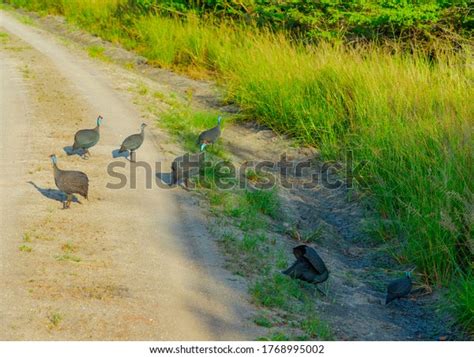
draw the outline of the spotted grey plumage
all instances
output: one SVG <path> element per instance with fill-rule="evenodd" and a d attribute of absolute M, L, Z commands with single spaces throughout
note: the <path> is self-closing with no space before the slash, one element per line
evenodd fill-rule
<path fill-rule="evenodd" d="M 63 208 L 69 208 L 74 194 L 76 193 L 88 199 L 88 192 L 89 180 L 86 174 L 80 171 L 76 171 L 62 170 L 58 168 L 57 163 L 57 158 L 53 153 L 50 157 L 53 166 L 55 183 L 59 190 L 66 193 L 67 197 L 65 202 L 63 202 Z"/>
<path fill-rule="evenodd" d="M 412 283 L 411 276 L 410 272 L 406 272 L 404 277 L 393 281 L 388 285 L 387 289 L 386 304 L 387 304 L 396 299 L 399 299 L 408 295 L 411 291 L 412 287 Z"/>
<path fill-rule="evenodd" d="M 218 118 L 218 122 L 217 126 L 202 132 L 199 136 L 198 141 L 198 145 L 200 146 L 200 150 L 203 151 L 205 147 L 206 146 L 210 144 L 214 144 L 219 138 L 221 135 L 221 124 L 222 118 L 220 115 Z"/>
<path fill-rule="evenodd" d="M 103 118 L 103 117 L 99 115 L 96 122 L 96 127 L 92 129 L 86 129 L 80 130 L 75 134 L 73 147 L 73 151 L 80 149 L 84 150 L 83 157 L 84 159 L 87 154 L 91 155 L 88 149 L 92 147 L 97 144 L 100 138 L 100 128 Z"/>
<path fill-rule="evenodd" d="M 134 134 L 127 137 L 123 142 L 119 150 L 119 154 L 120 153 L 127 151 L 131 151 L 130 152 L 131 161 L 135 162 L 135 156 L 134 154 L 137 149 L 143 144 L 144 138 L 144 130 L 147 125 L 144 123 L 141 124 L 141 129 L 140 133 Z"/>

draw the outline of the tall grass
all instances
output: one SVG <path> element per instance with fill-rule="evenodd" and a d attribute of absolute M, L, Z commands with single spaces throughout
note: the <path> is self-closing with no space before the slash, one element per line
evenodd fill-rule
<path fill-rule="evenodd" d="M 345 150 L 352 150 L 357 161 L 367 160 L 369 164 L 363 173 L 370 183 L 370 188 L 376 203 L 375 208 L 385 220 L 376 233 L 383 239 L 392 241 L 400 262 L 415 264 L 429 281 L 446 284 L 460 274 L 466 277 L 465 286 L 472 287 L 473 161 L 473 141 L 472 134 L 474 113 L 473 64 L 468 61 L 472 53 L 454 53 L 442 56 L 435 64 L 415 53 L 410 55 L 397 51 L 397 44 L 392 44 L 390 50 L 375 47 L 355 48 L 325 43 L 315 46 L 302 45 L 283 33 L 274 33 L 236 24 L 200 19 L 190 16 L 186 19 L 138 15 L 133 17 L 115 12 L 122 0 L 71 0 L 67 1 L 35 0 L 26 3 L 22 0 L 12 0 L 8 2 L 36 9 L 59 10 L 70 20 L 110 40 L 119 41 L 161 66 L 215 78 L 224 88 L 229 99 L 237 102 L 250 116 L 280 132 L 288 133 L 303 143 L 317 146 L 326 158 L 342 158 Z M 455 291 L 466 292 L 457 285 Z M 466 300 L 460 292 L 460 303 Z"/>

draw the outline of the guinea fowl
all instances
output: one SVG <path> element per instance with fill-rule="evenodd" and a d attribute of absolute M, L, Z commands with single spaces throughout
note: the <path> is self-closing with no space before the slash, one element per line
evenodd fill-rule
<path fill-rule="evenodd" d="M 73 147 L 73 151 L 80 149 L 84 150 L 82 157 L 85 158 L 87 154 L 91 155 L 88 149 L 96 145 L 99 140 L 100 136 L 100 128 L 103 118 L 100 114 L 97 119 L 97 126 L 93 129 L 86 129 L 80 130 L 75 134 Z"/>
<path fill-rule="evenodd" d="M 217 126 L 214 127 L 203 132 L 199 135 L 198 141 L 198 145 L 200 145 L 200 150 L 203 151 L 205 147 L 206 146 L 210 144 L 214 144 L 219 138 L 221 134 L 221 124 L 222 118 L 220 115 L 218 118 L 218 122 Z"/>
<path fill-rule="evenodd" d="M 282 273 L 294 278 L 302 280 L 307 282 L 316 284 L 321 283 L 327 280 L 329 273 L 323 261 L 314 248 L 305 245 L 301 245 L 293 248 L 293 253 L 296 258 L 296 260 L 291 267 L 284 271 Z"/>
<path fill-rule="evenodd" d="M 396 299 L 399 299 L 408 295 L 411 291 L 412 287 L 411 274 L 410 272 L 406 272 L 404 277 L 393 281 L 388 285 L 387 289 L 386 304 L 387 304 Z"/>
<path fill-rule="evenodd" d="M 88 188 L 89 180 L 86 174 L 82 172 L 78 171 L 68 171 L 59 169 L 57 165 L 57 158 L 53 153 L 50 157 L 53 165 L 55 183 L 59 190 L 67 194 L 67 199 L 63 204 L 63 208 L 69 208 L 74 194 L 75 193 L 79 194 L 88 200 Z"/>
<path fill-rule="evenodd" d="M 185 153 L 187 154 L 178 157 L 173 161 L 171 166 L 172 174 L 170 186 L 176 185 L 179 181 L 184 180 L 185 186 L 188 189 L 188 182 L 190 177 L 199 173 L 201 167 L 204 159 L 203 153 L 193 153 L 195 154 Z"/>
<path fill-rule="evenodd" d="M 137 150 L 142 144 L 144 140 L 144 130 L 147 125 L 143 122 L 141 125 L 141 131 L 140 133 L 131 135 L 126 138 L 123 142 L 119 150 L 119 154 L 120 153 L 124 152 L 128 150 L 130 151 L 131 162 L 135 162 L 135 150 Z"/>

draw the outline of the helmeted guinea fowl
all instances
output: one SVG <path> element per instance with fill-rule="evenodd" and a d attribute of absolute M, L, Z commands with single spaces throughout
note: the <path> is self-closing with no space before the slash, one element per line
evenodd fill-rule
<path fill-rule="evenodd" d="M 396 299 L 399 299 L 408 295 L 411 291 L 412 287 L 411 274 L 410 272 L 406 272 L 404 277 L 393 281 L 388 285 L 387 289 L 386 304 L 387 304 Z"/>
<path fill-rule="evenodd" d="M 68 171 L 59 169 L 57 165 L 57 158 L 53 153 L 50 157 L 53 165 L 55 183 L 59 190 L 66 193 L 67 197 L 66 202 L 63 202 L 63 208 L 69 208 L 73 197 L 72 195 L 76 193 L 79 194 L 88 200 L 88 190 L 89 180 L 86 174 L 82 172 L 78 171 Z"/>
<path fill-rule="evenodd" d="M 184 180 L 185 186 L 188 189 L 188 182 L 190 177 L 194 175 L 199 174 L 200 168 L 203 163 L 204 157 L 203 153 L 193 153 L 195 154 L 185 153 L 187 154 L 178 157 L 173 161 L 171 166 L 172 174 L 170 186 L 176 185 L 179 181 Z"/>
<path fill-rule="evenodd" d="M 206 146 L 210 144 L 214 144 L 219 138 L 221 134 L 221 124 L 222 118 L 220 115 L 218 118 L 218 122 L 217 126 L 214 127 L 203 132 L 199 135 L 198 142 L 199 147 L 200 145 L 200 150 L 203 151 L 205 147 Z"/>
<path fill-rule="evenodd" d="M 80 130 L 75 134 L 73 147 L 73 151 L 80 149 L 84 149 L 83 157 L 84 159 L 86 154 L 90 154 L 88 149 L 92 147 L 98 143 L 100 136 L 100 128 L 103 118 L 100 114 L 97 119 L 97 124 L 95 128 L 91 129 L 86 129 Z"/>
<path fill-rule="evenodd" d="M 293 253 L 296 258 L 296 260 L 291 267 L 284 271 L 282 273 L 294 278 L 302 280 L 307 282 L 316 284 L 321 283 L 327 280 L 329 273 L 323 261 L 314 248 L 305 245 L 301 245 L 293 248 Z"/>
<path fill-rule="evenodd" d="M 144 140 L 144 130 L 147 125 L 143 122 L 141 125 L 141 131 L 140 133 L 131 135 L 126 138 L 123 142 L 119 150 L 119 154 L 120 153 L 124 152 L 128 150 L 130 151 L 131 162 L 135 162 L 135 157 L 134 153 L 142 144 Z"/>

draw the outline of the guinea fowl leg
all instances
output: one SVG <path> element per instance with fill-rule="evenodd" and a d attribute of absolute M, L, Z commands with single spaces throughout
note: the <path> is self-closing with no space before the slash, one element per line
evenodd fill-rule
<path fill-rule="evenodd" d="M 68 209 L 70 205 L 71 196 L 72 195 L 68 194 L 66 196 L 66 201 L 63 202 L 63 209 Z"/>
<path fill-rule="evenodd" d="M 91 156 L 89 151 L 86 149 L 85 148 L 81 156 L 83 160 L 84 159 L 88 159 L 89 157 L 90 156 Z"/>
<path fill-rule="evenodd" d="M 135 155 L 135 151 L 131 151 L 130 154 L 130 158 L 131 162 L 134 162 L 135 164 L 136 160 Z"/>
<path fill-rule="evenodd" d="M 188 183 L 188 178 L 184 178 L 183 182 L 184 184 L 184 186 L 182 186 L 186 191 L 190 191 L 188 185 L 189 181 Z"/>

